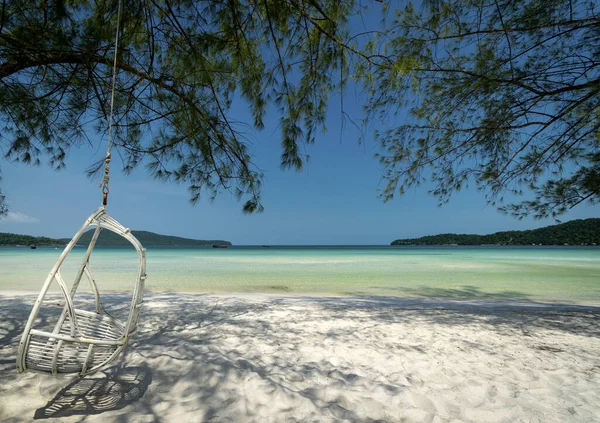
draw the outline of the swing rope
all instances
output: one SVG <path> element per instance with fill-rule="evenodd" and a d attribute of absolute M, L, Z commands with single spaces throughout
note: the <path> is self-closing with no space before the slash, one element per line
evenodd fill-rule
<path fill-rule="evenodd" d="M 103 205 L 106 206 L 108 201 L 109 186 L 110 176 L 109 177 L 110 169 L 112 136 L 114 101 L 117 70 L 117 60 L 121 14 L 122 0 L 119 0 L 118 5 L 117 21 L 114 52 L 113 69 L 111 95 L 109 120 L 107 142 L 107 150 L 105 159 L 104 176 L 100 186 L 102 190 L 103 198 Z"/>

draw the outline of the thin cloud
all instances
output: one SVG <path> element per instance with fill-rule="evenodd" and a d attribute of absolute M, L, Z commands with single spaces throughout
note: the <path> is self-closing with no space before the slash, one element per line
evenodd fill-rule
<path fill-rule="evenodd" d="M 3 220 L 8 222 L 25 223 L 39 223 L 40 219 L 25 214 L 20 212 L 13 212 L 9 211 L 6 216 Z"/>

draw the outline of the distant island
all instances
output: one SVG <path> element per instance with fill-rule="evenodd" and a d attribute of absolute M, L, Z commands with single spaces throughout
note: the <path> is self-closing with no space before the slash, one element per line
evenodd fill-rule
<path fill-rule="evenodd" d="M 63 246 L 67 243 L 61 240 L 45 237 L 36 237 L 27 235 L 23 235 L 8 233 L 0 233 L 0 246 L 28 246 L 32 245 L 43 246 Z"/>
<path fill-rule="evenodd" d="M 231 245 L 231 242 L 222 240 L 198 240 L 172 236 L 162 235 L 146 231 L 138 231 L 132 230 L 131 233 L 145 246 L 196 246 Z M 26 235 L 22 235 L 7 233 L 0 233 L 0 245 L 9 246 L 13 246 L 22 245 L 27 246 L 31 245 L 44 246 L 65 246 L 70 240 L 70 238 L 64 238 L 56 239 L 45 237 L 37 237 Z M 103 230 L 100 235 L 96 245 L 101 246 L 121 246 L 130 245 L 128 241 L 113 233 L 107 230 Z M 77 244 L 88 244 L 92 236 L 94 230 L 92 229 L 84 234 Z"/>
<path fill-rule="evenodd" d="M 582 220 L 576 220 L 532 230 L 498 232 L 488 235 L 462 234 L 443 234 L 410 239 L 397 239 L 390 244 L 393 245 L 508 245 L 600 245 L 600 218 L 591 218 Z"/>

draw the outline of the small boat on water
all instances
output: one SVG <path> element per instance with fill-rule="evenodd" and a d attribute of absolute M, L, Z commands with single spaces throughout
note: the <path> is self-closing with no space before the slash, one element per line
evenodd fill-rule
<path fill-rule="evenodd" d="M 30 247 L 30 249 L 35 249 L 38 247 L 34 244 L 31 244 Z"/>
<path fill-rule="evenodd" d="M 213 244 L 212 247 L 215 248 L 228 248 L 228 245 L 224 244 Z"/>

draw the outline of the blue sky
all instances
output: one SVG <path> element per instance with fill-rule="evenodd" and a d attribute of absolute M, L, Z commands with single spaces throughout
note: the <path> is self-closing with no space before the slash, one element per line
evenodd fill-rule
<path fill-rule="evenodd" d="M 330 130 L 328 134 L 319 134 L 316 144 L 306 149 L 311 159 L 304 172 L 284 171 L 279 168 L 280 148 L 276 114 L 270 113 L 265 130 L 249 134 L 257 165 L 266 173 L 263 194 L 264 213 L 244 216 L 239 202 L 225 192 L 213 202 L 202 200 L 195 206 L 189 205 L 186 187 L 153 180 L 140 168 L 128 177 L 120 173 L 120 159 L 113 159 L 109 213 L 127 227 L 164 234 L 203 239 L 225 239 L 239 245 L 284 244 L 388 244 L 395 239 L 447 232 L 484 234 L 502 230 L 529 229 L 554 224 L 553 220 L 536 221 L 532 219 L 517 220 L 502 214 L 486 204 L 483 195 L 470 188 L 455 196 L 448 205 L 438 208 L 435 198 L 427 195 L 425 188 L 416 189 L 385 204 L 376 196 L 382 170 L 374 157 L 376 143 L 369 135 L 361 146 L 357 142 L 358 135 L 350 124 L 340 136 L 340 113 L 333 102 L 327 125 Z M 91 181 L 85 175 L 85 168 L 104 155 L 106 140 L 98 140 L 98 146 L 71 150 L 65 171 L 56 172 L 45 166 L 34 167 L 0 161 L 4 179 L 1 186 L 6 195 L 11 214 L 0 223 L 0 231 L 54 237 L 70 237 L 100 203 L 101 196 L 97 180 Z M 600 216 L 600 207 L 581 206 L 561 217 L 561 221 Z"/>
<path fill-rule="evenodd" d="M 186 187 L 154 180 L 141 168 L 128 177 L 121 174 L 118 156 L 113 158 L 109 213 L 128 228 L 201 239 L 225 239 L 239 245 L 322 244 L 388 244 L 395 239 L 450 232 L 484 234 L 504 230 L 531 229 L 553 224 L 553 219 L 538 221 L 531 219 L 517 220 L 499 213 L 495 208 L 486 205 L 483 195 L 472 187 L 454 196 L 449 204 L 438 209 L 436 199 L 426 194 L 427 187 L 420 187 L 385 204 L 376 196 L 382 172 L 374 156 L 377 145 L 369 132 L 362 146 L 357 143 L 358 134 L 352 125 L 346 124 L 342 134 L 338 96 L 331 101 L 327 124 L 328 134 L 318 134 L 316 143 L 305 150 L 312 158 L 303 172 L 283 171 L 279 166 L 281 152 L 277 113 L 273 110 L 268 113 L 263 131 L 254 131 L 249 134 L 256 163 L 265 175 L 262 200 L 266 211 L 260 214 L 244 215 L 238 202 L 228 193 L 221 194 L 213 203 L 202 199 L 196 206 L 189 205 Z M 0 185 L 7 197 L 10 213 L 0 224 L 0 231 L 54 237 L 71 237 L 102 200 L 97 180 L 90 181 L 85 175 L 85 168 L 105 155 L 106 141 L 96 137 L 97 145 L 74 149 L 69 153 L 66 171 L 54 172 L 48 166 L 34 167 L 10 163 L 0 158 L 3 180 Z M 600 206 L 582 205 L 561 217 L 561 221 L 600 216 Z M 345 98 L 346 111 L 360 119 L 353 90 Z M 234 118 L 251 123 L 251 116 L 242 108 L 236 108 Z"/>

